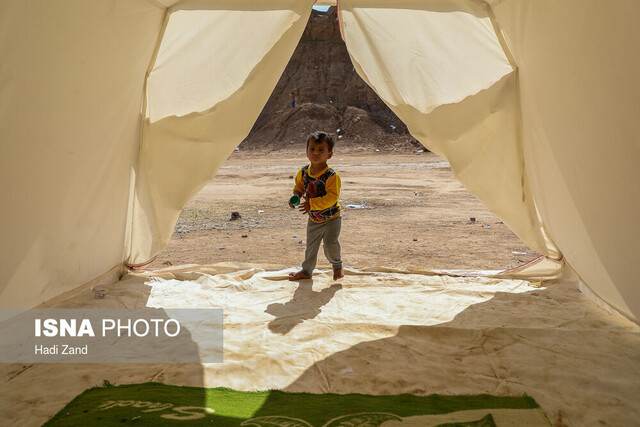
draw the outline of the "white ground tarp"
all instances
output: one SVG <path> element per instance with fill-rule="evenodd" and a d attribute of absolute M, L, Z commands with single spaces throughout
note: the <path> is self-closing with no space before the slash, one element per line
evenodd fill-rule
<path fill-rule="evenodd" d="M 62 308 L 222 308 L 224 312 L 224 364 L 41 364 L 0 366 L 0 425 L 39 426 L 64 407 L 69 401 L 89 387 L 102 385 L 104 379 L 116 385 L 154 381 L 170 384 L 204 387 L 226 386 L 239 390 L 281 389 L 293 392 L 391 394 L 483 394 L 521 396 L 525 393 L 534 398 L 554 425 L 589 426 L 604 423 L 619 426 L 634 425 L 640 417 L 640 336 L 634 323 L 602 310 L 567 282 L 546 287 L 520 280 L 439 276 L 409 271 L 349 270 L 341 283 L 331 281 L 330 270 L 317 271 L 313 281 L 288 282 L 288 270 L 274 270 L 263 265 L 225 265 L 173 268 L 151 274 L 129 275 L 109 288 L 106 299 L 95 299 L 89 287 L 44 306 Z M 205 352 L 205 342 L 197 346 Z"/>

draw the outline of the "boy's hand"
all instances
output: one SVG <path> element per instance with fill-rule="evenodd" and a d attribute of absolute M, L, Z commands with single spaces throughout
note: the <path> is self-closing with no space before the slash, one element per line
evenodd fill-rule
<path fill-rule="evenodd" d="M 302 194 L 300 192 L 296 191 L 293 192 L 294 195 L 300 197 L 298 198 L 302 198 Z M 291 209 L 295 209 L 297 207 L 295 206 L 289 202 L 289 205 Z"/>
<path fill-rule="evenodd" d="M 301 193 L 298 191 L 294 191 L 293 194 L 294 196 L 298 196 L 298 199 L 302 198 L 302 193 Z M 293 205 L 292 206 L 291 201 L 289 201 L 289 206 L 291 209 L 295 209 L 299 204 Z M 291 200 L 290 198 L 289 200 Z"/>
<path fill-rule="evenodd" d="M 303 195 L 302 200 L 304 200 L 305 201 L 301 203 L 299 207 L 299 211 L 303 214 L 308 214 L 310 210 L 310 204 L 309 200 L 305 197 Z"/>

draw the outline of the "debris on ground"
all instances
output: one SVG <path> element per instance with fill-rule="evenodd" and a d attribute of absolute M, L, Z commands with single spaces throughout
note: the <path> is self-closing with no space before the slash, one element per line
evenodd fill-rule
<path fill-rule="evenodd" d="M 230 221 L 232 221 L 237 220 L 242 218 L 241 214 L 238 212 L 231 212 L 231 216 Z"/>
<path fill-rule="evenodd" d="M 372 208 L 368 205 L 368 201 L 364 203 L 359 205 L 351 204 L 346 205 L 347 208 L 354 209 L 367 209 Z"/>

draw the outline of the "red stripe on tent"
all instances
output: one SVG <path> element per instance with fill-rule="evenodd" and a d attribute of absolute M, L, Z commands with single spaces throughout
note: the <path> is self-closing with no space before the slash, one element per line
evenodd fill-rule
<path fill-rule="evenodd" d="M 342 41 L 345 42 L 342 31 L 340 19 L 339 14 L 339 0 L 336 0 L 336 15 L 338 23 L 339 30 L 340 36 Z"/>
<path fill-rule="evenodd" d="M 153 257 L 153 258 L 146 262 L 139 264 L 129 264 L 125 263 L 124 265 L 130 270 L 140 270 L 142 266 L 143 267 L 155 261 L 157 257 L 157 255 Z M 153 270 L 149 270 L 147 271 L 151 271 Z"/>

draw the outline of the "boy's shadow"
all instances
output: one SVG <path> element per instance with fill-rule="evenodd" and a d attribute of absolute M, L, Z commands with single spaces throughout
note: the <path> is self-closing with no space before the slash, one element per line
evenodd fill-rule
<path fill-rule="evenodd" d="M 265 312 L 276 317 L 267 326 L 273 333 L 286 334 L 292 330 L 296 325 L 301 323 L 305 320 L 315 318 L 321 311 L 320 307 L 326 305 L 333 297 L 336 292 L 342 288 L 342 284 L 336 283 L 318 292 L 312 290 L 313 280 L 305 280 L 300 282 L 291 300 L 285 303 L 275 303 L 271 304 L 266 308 Z"/>

